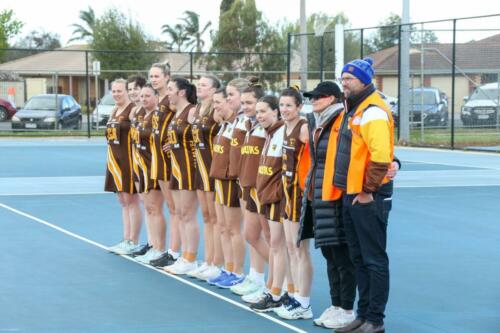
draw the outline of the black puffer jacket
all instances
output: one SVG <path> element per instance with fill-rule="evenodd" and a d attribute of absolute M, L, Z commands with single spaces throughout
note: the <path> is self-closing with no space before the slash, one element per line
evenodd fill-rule
<path fill-rule="evenodd" d="M 325 124 L 316 142 L 313 139 L 316 120 L 313 113 L 307 115 L 310 137 L 311 168 L 306 181 L 306 185 L 303 198 L 303 204 L 301 214 L 299 236 L 299 241 L 305 239 L 314 237 L 315 241 L 315 247 L 331 246 L 345 244 L 346 241 L 342 219 L 342 200 L 330 201 L 322 201 L 322 190 L 327 148 L 332 124 L 343 110 L 341 103 L 333 106 L 336 109 L 321 123 Z M 309 195 L 314 199 L 312 201 L 308 200 Z M 312 189 L 312 195 L 309 194 Z"/>

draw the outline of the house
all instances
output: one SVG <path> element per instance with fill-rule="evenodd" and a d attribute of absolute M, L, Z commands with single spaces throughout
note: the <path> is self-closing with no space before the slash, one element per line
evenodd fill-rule
<path fill-rule="evenodd" d="M 464 97 L 469 96 L 476 86 L 491 82 L 497 82 L 500 78 L 500 34 L 498 34 L 481 40 L 456 44 L 455 91 L 455 114 L 459 113 Z M 438 88 L 447 94 L 451 104 L 452 88 L 452 57 L 453 43 L 431 43 L 422 45 L 410 45 L 410 87 L 419 87 L 423 77 L 423 85 Z M 373 65 L 376 73 L 375 82 L 377 88 L 388 95 L 397 96 L 398 92 L 398 45 L 369 55 L 374 61 Z"/>

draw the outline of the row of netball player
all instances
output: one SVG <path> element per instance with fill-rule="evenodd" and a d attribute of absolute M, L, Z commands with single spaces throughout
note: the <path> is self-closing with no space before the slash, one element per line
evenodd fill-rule
<path fill-rule="evenodd" d="M 266 95 L 256 79 L 233 79 L 224 89 L 217 78 L 211 75 L 201 76 L 196 87 L 183 78 L 171 78 L 168 64 L 153 64 L 149 73 L 150 85 L 141 77 L 113 81 L 112 93 L 117 104 L 107 125 L 106 135 L 108 143 L 106 190 L 116 192 L 121 203 L 124 228 L 123 241 L 109 249 L 115 253 L 133 255 L 138 261 L 162 268 L 172 274 L 186 274 L 241 295 L 253 310 L 261 312 L 273 311 L 284 319 L 310 319 L 313 315 L 310 304 L 312 269 L 308 240 L 298 241 L 303 192 L 299 185 L 297 169 L 299 158 L 309 140 L 308 123 L 299 115 L 303 98 L 296 88 L 284 89 L 279 99 Z M 328 317 L 336 308 L 339 315 L 340 304 L 333 304 L 314 323 L 327 327 L 340 327 L 354 319 L 351 305 L 343 318 Z M 204 261 L 198 265 L 199 226 L 195 217 L 199 203 L 204 223 Z M 141 223 L 140 200 L 145 206 L 148 244 L 140 247 L 138 240 Z M 169 210 L 169 246 L 166 250 L 166 222 L 163 208 L 165 201 Z M 246 247 L 249 243 L 250 270 L 246 275 L 243 269 Z M 268 279 L 264 278 L 265 264 L 269 264 Z"/>

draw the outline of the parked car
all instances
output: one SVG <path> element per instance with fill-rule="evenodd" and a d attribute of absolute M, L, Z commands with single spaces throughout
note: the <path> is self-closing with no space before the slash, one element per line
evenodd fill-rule
<path fill-rule="evenodd" d="M 0 99 L 0 121 L 5 121 L 11 119 L 13 115 L 17 112 L 16 108 L 7 100 L 3 99 Z"/>
<path fill-rule="evenodd" d="M 110 93 L 104 95 L 102 99 L 101 99 L 92 113 L 92 128 L 96 128 L 97 123 L 99 127 L 106 126 L 112 111 L 115 106 L 115 102 Z"/>
<path fill-rule="evenodd" d="M 380 91 L 378 91 L 378 92 L 381 97 L 387 104 L 391 110 L 393 117 L 394 123 L 397 124 L 398 124 L 398 116 L 397 99 L 398 98 L 387 95 L 384 93 Z"/>
<path fill-rule="evenodd" d="M 410 101 L 409 120 L 411 126 L 419 126 L 423 124 L 424 127 L 443 127 L 448 125 L 448 99 L 445 93 L 436 88 L 428 87 L 424 87 L 422 88 L 414 88 L 410 89 L 409 94 Z M 398 115 L 398 106 L 397 104 L 392 107 L 393 114 L 397 120 Z"/>
<path fill-rule="evenodd" d="M 60 94 L 43 94 L 37 95 L 30 98 L 23 108 L 18 111 L 12 118 L 11 125 L 13 129 L 54 129 L 71 128 L 80 129 L 82 124 L 82 118 L 81 107 L 72 96 Z"/>
<path fill-rule="evenodd" d="M 500 88 L 500 83 L 490 83 L 476 88 L 470 97 L 464 97 L 464 104 L 461 109 L 461 119 L 464 125 L 495 125 L 498 120 L 498 114 L 500 110 L 499 104 Z"/>

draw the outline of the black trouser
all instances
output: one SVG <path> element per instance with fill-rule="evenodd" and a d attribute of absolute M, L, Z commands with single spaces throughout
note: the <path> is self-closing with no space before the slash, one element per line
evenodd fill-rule
<path fill-rule="evenodd" d="M 321 247 L 322 253 L 327 262 L 327 271 L 330 288 L 331 301 L 333 306 L 340 307 L 346 310 L 352 310 L 355 298 L 356 289 L 355 270 L 350 258 L 347 244 Z"/>
<path fill-rule="evenodd" d="M 392 198 L 393 184 L 390 182 L 380 187 L 378 192 L 373 193 L 374 201 L 368 204 L 352 203 L 355 195 L 343 195 L 343 208 L 344 226 L 350 253 L 356 272 L 356 281 L 358 285 L 359 296 L 358 307 L 358 317 L 365 319 L 377 325 L 383 325 L 384 313 L 389 293 L 389 260 L 386 251 L 387 228 L 388 216 L 392 206 Z"/>

